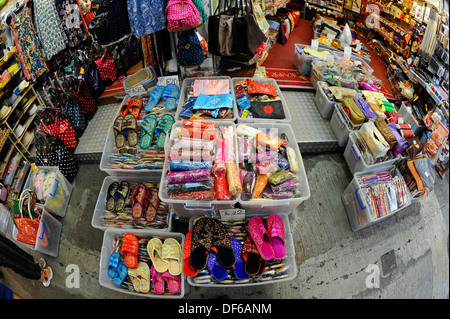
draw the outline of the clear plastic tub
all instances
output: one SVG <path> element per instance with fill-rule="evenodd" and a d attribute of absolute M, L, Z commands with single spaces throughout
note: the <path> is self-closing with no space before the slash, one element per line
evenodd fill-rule
<path fill-rule="evenodd" d="M 322 84 L 326 82 L 321 81 L 317 81 L 317 85 L 318 83 L 316 93 L 314 99 L 315 104 L 320 114 L 323 119 L 330 120 L 334 110 L 333 106 L 336 102 L 329 99 L 322 85 Z"/>
<path fill-rule="evenodd" d="M 292 232 L 290 226 L 288 215 L 280 213 L 279 215 L 283 220 L 285 232 L 285 245 L 286 255 L 281 262 L 288 267 L 287 271 L 280 276 L 275 276 L 272 278 L 264 276 L 250 276 L 249 281 L 242 281 L 235 278 L 222 282 L 218 282 L 213 279 L 208 283 L 197 283 L 195 277 L 187 277 L 188 283 L 193 286 L 204 287 L 220 287 L 224 288 L 229 287 L 257 286 L 267 284 L 274 284 L 291 280 L 293 280 L 297 275 L 296 257 Z M 189 222 L 189 229 L 192 229 L 196 218 L 191 218 Z M 257 214 L 262 218 L 271 214 Z"/>
<path fill-rule="evenodd" d="M 264 122 L 271 123 L 276 122 L 287 123 L 291 122 L 292 118 L 290 114 L 288 106 L 276 81 L 270 78 L 249 78 L 255 81 L 264 84 L 270 84 L 276 87 L 277 93 L 281 100 L 283 106 L 283 110 L 285 115 L 285 119 L 275 119 L 253 118 L 241 118 L 237 113 L 237 123 L 250 123 L 259 122 L 263 123 Z M 244 77 L 232 78 L 232 87 L 234 92 L 235 83 L 246 79 L 248 79 Z M 239 107 L 237 107 L 237 108 L 239 112 Z M 250 110 L 251 112 L 251 107 Z"/>
<path fill-rule="evenodd" d="M 294 149 L 298 162 L 299 170 L 296 174 L 300 183 L 300 187 L 299 189 L 303 195 L 297 198 L 273 200 L 269 199 L 254 199 L 246 201 L 241 199 L 239 201 L 240 207 L 245 208 L 247 215 L 266 213 L 288 213 L 292 212 L 304 201 L 310 198 L 310 190 L 308 181 L 301 154 L 292 128 L 289 124 L 277 123 L 272 124 L 260 123 L 246 124 L 247 125 L 262 130 L 268 129 L 277 131 L 278 136 L 285 133 L 289 141 L 289 145 Z"/>
<path fill-rule="evenodd" d="M 141 236 L 145 238 L 160 237 L 162 242 L 168 238 L 173 238 L 179 242 L 181 247 L 181 253 L 183 256 L 184 236 L 182 233 L 166 232 L 161 232 L 149 230 L 131 230 L 133 231 L 122 229 L 107 229 L 104 233 L 100 259 L 99 272 L 99 282 L 101 286 L 115 291 L 140 297 L 157 298 L 178 299 L 183 298 L 185 291 L 184 282 L 185 284 L 185 277 L 183 273 L 181 273 L 181 289 L 179 293 L 175 294 L 160 295 L 153 292 L 151 287 L 150 292 L 146 294 L 130 290 L 113 284 L 113 280 L 107 275 L 110 254 L 114 251 L 114 239 L 129 232 L 137 236 Z M 150 283 L 152 288 L 154 286 Z"/>
<path fill-rule="evenodd" d="M 330 122 L 330 126 L 331 130 L 334 134 L 337 140 L 338 145 L 341 147 L 345 147 L 347 144 L 350 132 L 355 129 L 346 115 L 341 108 L 340 104 L 334 103 L 334 108 Z"/>
<path fill-rule="evenodd" d="M 341 196 L 352 231 L 357 231 L 383 221 L 393 215 L 397 212 L 407 207 L 411 204 L 412 200 L 408 187 L 406 187 L 407 197 L 407 204 L 396 210 L 391 212 L 388 214 L 374 219 L 371 215 L 365 196 L 360 187 L 359 180 L 360 176 L 369 173 L 379 173 L 389 171 L 394 167 L 392 165 L 381 168 L 372 169 L 366 172 L 355 173 L 354 177 L 346 189 Z M 400 172 L 396 169 L 396 176 L 401 176 Z"/>
<path fill-rule="evenodd" d="M 341 75 L 341 69 L 336 66 L 333 67 L 333 71 L 337 73 L 329 76 L 323 76 L 325 75 L 320 72 L 320 67 L 325 65 L 326 62 L 319 60 L 316 61 L 313 61 L 312 65 L 312 69 L 310 77 L 310 81 L 313 85 L 313 86 L 317 91 L 317 82 L 320 81 L 325 81 L 328 79 L 330 79 Z"/>
<path fill-rule="evenodd" d="M 159 194 L 160 199 L 169 205 L 173 213 L 182 218 L 189 218 L 195 216 L 204 216 L 222 209 L 227 209 L 234 208 L 240 198 L 240 194 L 237 194 L 233 200 L 215 200 L 211 201 L 207 200 L 179 200 L 170 198 L 167 191 L 167 179 L 166 177 L 169 170 L 169 161 L 168 154 L 171 141 L 176 137 L 176 129 L 182 127 L 182 121 L 179 121 L 174 124 L 170 138 L 166 140 L 165 150 L 167 150 L 166 155 L 166 159 L 161 177 L 161 181 L 160 185 Z M 233 126 L 236 133 L 236 127 L 234 123 L 227 121 L 220 121 L 208 121 L 216 124 L 218 127 L 225 126 Z M 235 141 L 234 142 L 235 152 L 237 151 L 236 134 L 234 134 Z M 237 162 L 237 155 L 236 157 L 236 164 Z"/>
<path fill-rule="evenodd" d="M 38 169 L 51 179 L 48 190 L 43 190 L 42 197 L 43 195 L 43 205 L 46 211 L 51 213 L 57 216 L 64 217 L 72 191 L 73 187 L 56 166 L 39 166 Z M 34 181 L 38 175 L 38 171 L 31 171 L 28 176 L 23 188 L 24 189 L 29 189 L 36 193 L 36 189 L 34 185 Z M 45 180 L 45 176 L 43 180 Z"/>
<path fill-rule="evenodd" d="M 129 229 L 129 230 L 136 229 L 140 229 L 145 226 L 138 223 L 133 224 L 135 227 L 119 226 L 106 226 L 103 220 L 106 210 L 106 202 L 108 187 L 114 182 L 119 182 L 126 181 L 136 183 L 143 183 L 149 181 L 153 181 L 159 184 L 161 179 L 161 173 L 153 172 L 153 173 L 137 176 L 127 177 L 111 176 L 107 176 L 104 180 L 102 186 L 100 190 L 95 209 L 93 215 L 91 223 L 92 227 L 103 230 L 114 228 Z M 149 226 L 145 229 L 164 231 L 170 231 L 171 227 L 171 223 L 170 208 L 168 212 L 166 220 L 166 225 L 161 228 L 157 228 Z"/>
<path fill-rule="evenodd" d="M 304 48 L 310 48 L 310 45 L 300 44 L 295 44 L 295 51 L 294 64 L 299 72 L 301 76 L 310 76 L 312 68 L 312 64 L 314 61 L 321 60 L 320 58 L 309 55 L 303 53 Z M 320 49 L 320 48 L 316 51 L 323 52 L 321 51 L 326 51 L 330 53 L 334 61 L 334 56 L 330 50 L 324 49 Z"/>
<path fill-rule="evenodd" d="M 37 206 L 37 208 L 41 213 L 39 228 L 36 237 L 36 242 L 35 246 L 18 241 L 17 239 L 18 230 L 14 224 L 13 228 L 12 235 L 15 240 L 19 243 L 33 250 L 38 251 L 42 253 L 50 256 L 57 257 L 58 253 L 61 232 L 62 228 L 62 224 L 54 217 L 50 214 L 41 206 Z"/>
<path fill-rule="evenodd" d="M 343 155 L 347 163 L 352 174 L 359 172 L 364 172 L 377 169 L 381 170 L 385 170 L 392 166 L 398 160 L 403 158 L 400 156 L 384 161 L 372 164 L 371 165 L 367 164 L 357 145 L 357 131 L 353 131 L 349 133 L 349 138 Z"/>
<path fill-rule="evenodd" d="M 175 117 L 175 121 L 179 121 L 184 119 L 179 116 L 186 102 L 187 98 L 186 89 L 196 80 L 212 80 L 225 79 L 229 81 L 230 93 L 234 96 L 234 92 L 232 84 L 231 78 L 227 76 L 215 76 L 211 77 L 196 77 L 188 78 L 184 79 L 181 87 L 180 92 L 178 99 Z M 209 121 L 230 121 L 235 122 L 238 116 L 238 111 L 235 98 L 233 98 L 233 117 L 228 119 L 216 119 L 218 120 L 210 119 L 206 119 Z"/>

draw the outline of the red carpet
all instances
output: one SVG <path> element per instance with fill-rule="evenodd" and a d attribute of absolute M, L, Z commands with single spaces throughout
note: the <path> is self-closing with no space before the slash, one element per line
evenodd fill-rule
<path fill-rule="evenodd" d="M 270 51 L 268 57 L 263 65 L 266 69 L 267 76 L 276 80 L 281 87 L 294 87 L 301 89 L 312 87 L 308 77 L 300 76 L 294 65 L 295 49 L 295 44 L 311 44 L 311 40 L 315 37 L 311 25 L 311 21 L 300 19 L 298 24 L 290 35 L 287 43 L 283 45 L 276 43 Z M 374 69 L 373 75 L 377 78 L 381 80 L 383 84 L 381 90 L 387 98 L 394 98 L 388 81 L 385 76 L 386 69 L 375 52 L 363 41 L 362 41 L 370 51 L 371 61 L 369 65 Z"/>

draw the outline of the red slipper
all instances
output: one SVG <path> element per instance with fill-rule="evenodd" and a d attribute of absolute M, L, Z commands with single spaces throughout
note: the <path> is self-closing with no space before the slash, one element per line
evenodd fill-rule
<path fill-rule="evenodd" d="M 125 259 L 125 265 L 129 268 L 136 268 L 138 264 L 138 260 L 139 242 L 137 238 L 134 234 L 128 233 L 127 233 L 123 236 L 122 251 L 123 255 L 124 253 Z"/>
<path fill-rule="evenodd" d="M 138 98 L 135 98 L 131 103 L 128 111 L 129 113 L 134 115 L 137 120 L 139 117 L 140 111 L 143 105 L 143 103 L 142 99 Z"/>
<path fill-rule="evenodd" d="M 128 114 L 131 104 L 133 100 L 134 99 L 129 99 L 126 103 L 122 105 L 119 112 L 122 117 L 123 117 L 127 114 Z"/>

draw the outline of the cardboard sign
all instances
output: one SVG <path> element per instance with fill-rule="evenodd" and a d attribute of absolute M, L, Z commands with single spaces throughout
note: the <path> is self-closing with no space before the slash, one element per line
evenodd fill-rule
<path fill-rule="evenodd" d="M 219 212 L 222 219 L 244 219 L 245 217 L 245 210 L 243 209 L 223 209 L 219 211 Z"/>

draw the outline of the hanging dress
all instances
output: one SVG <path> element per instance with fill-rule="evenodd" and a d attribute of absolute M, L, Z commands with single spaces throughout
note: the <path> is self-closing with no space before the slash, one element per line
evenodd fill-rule
<path fill-rule="evenodd" d="M 35 81 L 38 77 L 48 70 L 46 63 L 46 58 L 41 46 L 32 21 L 29 7 L 27 5 L 27 0 L 25 0 L 22 10 L 18 14 L 12 13 L 11 26 L 15 43 L 25 76 L 29 80 Z"/>
<path fill-rule="evenodd" d="M 163 0 L 127 0 L 128 4 L 128 15 L 132 32 L 136 37 L 139 37 L 146 34 L 150 34 L 164 29 L 166 28 L 166 20 L 165 15 L 164 4 Z"/>
<path fill-rule="evenodd" d="M 85 32 L 78 4 L 76 0 L 56 0 L 56 6 L 62 26 L 66 34 L 68 41 L 69 47 L 76 47 L 83 41 L 87 38 L 86 32 Z"/>
<path fill-rule="evenodd" d="M 65 49 L 68 43 L 66 35 L 61 25 L 54 0 L 34 0 L 34 15 L 37 32 L 47 59 L 50 59 L 61 51 Z"/>

